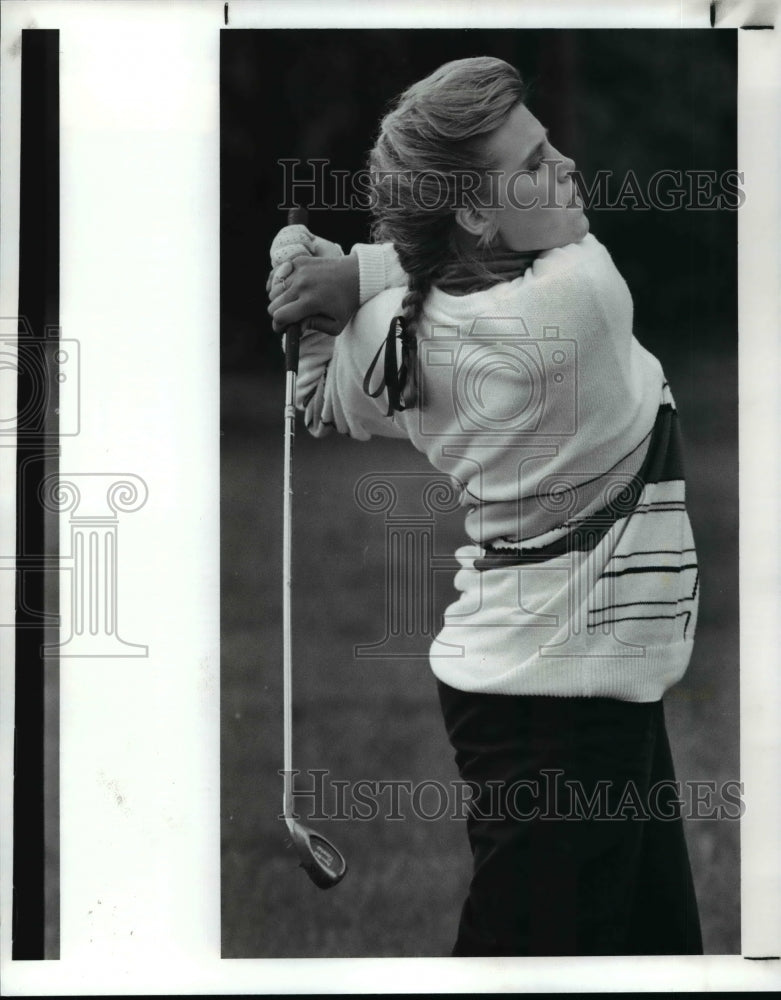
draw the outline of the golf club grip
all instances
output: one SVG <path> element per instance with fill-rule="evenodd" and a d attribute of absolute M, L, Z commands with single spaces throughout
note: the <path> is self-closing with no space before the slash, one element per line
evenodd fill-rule
<path fill-rule="evenodd" d="M 299 360 L 300 327 L 298 323 L 287 328 L 286 332 L 285 353 L 285 363 L 286 371 L 297 373 Z M 308 218 L 308 212 L 306 208 L 296 207 L 288 210 L 287 225 L 301 224 L 306 225 Z"/>

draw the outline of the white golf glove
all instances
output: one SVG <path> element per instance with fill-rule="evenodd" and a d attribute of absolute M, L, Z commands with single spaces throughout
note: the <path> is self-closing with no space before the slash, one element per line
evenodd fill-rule
<path fill-rule="evenodd" d="M 312 234 L 304 224 L 294 224 L 282 228 L 275 237 L 272 243 L 270 251 L 272 270 L 284 263 L 302 255 L 328 258 L 344 256 L 342 248 L 337 244 Z"/>

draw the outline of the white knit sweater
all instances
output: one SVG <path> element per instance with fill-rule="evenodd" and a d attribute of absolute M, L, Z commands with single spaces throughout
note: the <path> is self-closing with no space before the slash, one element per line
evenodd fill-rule
<path fill-rule="evenodd" d="M 691 654 L 698 604 L 698 568 L 685 501 L 675 406 L 659 363 L 632 335 L 632 297 L 606 249 L 590 234 L 583 241 L 542 253 L 522 277 L 465 296 L 453 296 L 435 288 L 428 295 L 417 336 L 424 405 L 386 417 L 387 399 L 370 397 L 363 389 L 364 376 L 400 309 L 405 279 L 391 245 L 358 245 L 362 307 L 337 339 L 313 332 L 302 339 L 297 398 L 310 431 L 318 437 L 334 429 L 364 441 L 375 434 L 409 439 L 437 470 L 452 477 L 460 490 L 470 542 L 455 552 L 461 567 L 453 582 L 460 595 L 444 614 L 444 625 L 431 646 L 430 661 L 436 677 L 461 690 L 514 694 L 607 696 L 629 701 L 655 701 L 684 674 Z"/>

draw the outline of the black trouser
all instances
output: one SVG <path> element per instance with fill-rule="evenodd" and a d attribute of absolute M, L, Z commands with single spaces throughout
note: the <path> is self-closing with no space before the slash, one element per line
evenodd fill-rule
<path fill-rule="evenodd" d="M 555 955 L 702 954 L 698 912 L 680 814 L 662 703 L 628 703 L 612 699 L 469 694 L 439 682 L 439 695 L 447 730 L 462 780 L 471 783 L 476 794 L 466 823 L 474 860 L 473 877 L 461 917 L 454 955 Z"/>

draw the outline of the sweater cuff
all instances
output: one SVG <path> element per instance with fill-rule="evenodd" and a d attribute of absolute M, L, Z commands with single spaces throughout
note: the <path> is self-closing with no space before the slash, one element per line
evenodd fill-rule
<path fill-rule="evenodd" d="M 385 288 L 385 269 L 384 256 L 380 245 L 355 244 L 351 252 L 358 256 L 359 270 L 359 305 L 362 305 Z"/>
<path fill-rule="evenodd" d="M 359 265 L 359 306 L 363 304 L 385 289 L 406 283 L 406 276 L 400 266 L 393 245 L 389 243 L 383 244 L 355 244 L 350 252 L 357 256 Z"/>

